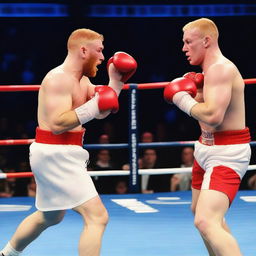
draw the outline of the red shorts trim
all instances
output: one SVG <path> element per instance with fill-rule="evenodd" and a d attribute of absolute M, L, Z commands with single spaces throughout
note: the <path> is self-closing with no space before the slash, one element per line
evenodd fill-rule
<path fill-rule="evenodd" d="M 231 204 L 235 197 L 239 188 L 241 181 L 239 175 L 232 169 L 228 167 L 224 166 L 217 166 L 213 168 L 213 171 L 211 175 L 211 179 L 210 183 L 209 188 L 215 190 L 225 193 L 228 197 L 230 201 L 230 205 Z"/>
<path fill-rule="evenodd" d="M 205 173 L 205 170 L 201 168 L 201 167 L 195 159 L 194 161 L 192 171 L 192 186 L 194 189 L 201 190 L 201 186 L 203 181 L 203 177 Z"/>
<path fill-rule="evenodd" d="M 213 170 L 211 174 L 210 179 L 209 185 L 206 189 L 219 191 L 225 193 L 228 197 L 231 205 L 235 197 L 240 186 L 241 180 L 238 174 L 232 169 L 228 167 L 220 165 L 220 166 L 213 167 Z M 201 168 L 197 162 L 198 161 L 195 161 L 193 166 L 192 173 L 192 186 L 194 189 L 201 190 L 202 185 L 204 178 L 205 171 Z"/>
<path fill-rule="evenodd" d="M 249 129 L 249 128 L 245 127 L 247 128 L 241 130 L 225 131 L 218 132 L 212 133 L 202 132 L 202 134 L 199 139 L 199 142 L 205 145 L 211 146 L 214 145 L 223 145 L 242 144 L 249 143 L 251 140 Z"/>
<path fill-rule="evenodd" d="M 50 131 L 41 129 L 38 127 L 37 126 L 36 131 L 35 142 L 40 143 L 49 144 L 53 144 L 72 145 L 77 145 L 82 146 L 83 144 L 83 137 L 85 132 L 85 128 L 80 131 L 68 131 L 61 134 L 56 135 L 54 134 Z"/>

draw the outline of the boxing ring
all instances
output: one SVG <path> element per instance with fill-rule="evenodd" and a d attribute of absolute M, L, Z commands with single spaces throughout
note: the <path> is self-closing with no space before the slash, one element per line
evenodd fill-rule
<path fill-rule="evenodd" d="M 194 141 L 180 141 L 145 143 L 138 143 L 138 105 L 137 96 L 138 90 L 147 89 L 163 89 L 168 82 L 159 83 L 131 84 L 124 85 L 124 89 L 128 90 L 129 104 L 129 138 L 128 143 L 106 144 L 88 144 L 83 146 L 88 150 L 93 149 L 129 149 L 129 159 L 130 171 L 119 170 L 105 171 L 90 171 L 90 176 L 120 176 L 124 175 L 129 176 L 129 194 L 121 195 L 101 195 L 104 204 L 108 210 L 110 216 L 110 220 L 103 238 L 102 256 L 165 256 L 169 255 L 178 256 L 202 256 L 207 255 L 206 250 L 196 228 L 193 225 L 193 217 L 190 211 L 191 197 L 191 191 L 184 191 L 148 194 L 139 194 L 139 184 L 138 179 L 139 175 L 169 174 L 176 173 L 191 172 L 191 168 L 138 169 L 138 154 L 139 148 L 170 147 L 176 147 L 193 146 Z M 63 222 L 47 230 L 25 250 L 22 255 L 45 256 L 59 255 L 61 247 L 61 256 L 77 255 L 77 245 L 82 225 L 82 220 L 76 213 L 69 210 Z M 244 256 L 254 256 L 256 252 L 256 246 L 253 235 L 256 231 L 256 191 L 250 191 L 239 191 L 226 217 L 232 231 L 240 246 Z M 10 238 L 21 220 L 34 211 L 34 198 L 26 197 L 13 197 L 11 198 L 0 198 L 0 248 L 4 246 Z M 12 86 L 0 86 L 0 92 L 39 91 L 40 85 L 14 85 Z M 30 145 L 35 139 L 14 139 L 12 140 L 0 140 L 0 146 Z M 30 177 L 34 175 L 30 172 L 20 172 L 11 173 L 0 173 L 0 179 Z M 256 78 L 244 80 L 247 85 L 256 83 Z M 249 166 L 248 170 L 256 170 L 256 164 Z M 250 146 L 255 146 L 256 141 L 252 141 Z"/>

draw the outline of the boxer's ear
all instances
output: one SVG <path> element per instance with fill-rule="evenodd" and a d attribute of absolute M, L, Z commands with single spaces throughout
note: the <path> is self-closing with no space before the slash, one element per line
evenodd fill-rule
<path fill-rule="evenodd" d="M 203 42 L 204 47 L 207 48 L 209 47 L 211 39 L 209 36 L 205 36 Z"/>

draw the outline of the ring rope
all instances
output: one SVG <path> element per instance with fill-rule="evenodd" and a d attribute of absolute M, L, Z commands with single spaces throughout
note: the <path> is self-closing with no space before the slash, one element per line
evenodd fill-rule
<path fill-rule="evenodd" d="M 160 175 L 169 174 L 184 173 L 188 173 L 192 172 L 192 167 L 187 167 L 183 168 L 170 168 L 150 169 L 139 169 L 139 174 L 142 175 Z M 88 171 L 89 176 L 126 176 L 130 175 L 130 171 L 126 170 L 108 170 L 104 171 Z M 16 172 L 12 173 L 0 173 L 0 179 L 15 178 L 22 178 L 33 177 L 33 173 L 31 172 Z M 256 165 L 249 165 L 247 169 L 249 171 L 256 170 Z"/>
<path fill-rule="evenodd" d="M 40 85 L 1 85 L 0 88 L 0 92 L 5 92 L 24 91 L 37 91 L 40 89 Z M 171 82 L 156 82 L 154 83 L 144 83 L 136 84 L 138 89 L 154 89 L 163 88 Z M 244 79 L 245 84 L 256 84 L 256 78 L 250 78 L 248 79 Z M 124 84 L 123 89 L 125 90 L 129 89 L 131 84 L 135 84 L 136 83 L 131 83 L 129 84 Z"/>
<path fill-rule="evenodd" d="M 136 192 L 138 189 L 138 185 L 136 176 L 146 174 L 151 175 L 160 174 L 183 173 L 191 172 L 191 168 L 175 168 L 153 169 L 137 169 L 135 164 L 135 169 L 132 165 L 132 169 L 129 171 L 122 170 L 104 171 L 88 171 L 90 176 L 111 176 L 130 175 L 130 190 Z M 170 82 L 157 82 L 159 83 L 129 84 L 125 84 L 123 87 L 124 90 L 130 89 L 130 98 L 134 100 L 135 94 L 134 89 L 153 89 L 164 88 Z M 40 89 L 40 85 L 0 85 L 0 91 L 8 92 L 19 91 L 37 91 Z M 143 147 L 162 146 L 178 146 L 193 145 L 195 141 L 186 142 L 178 141 L 180 142 L 139 143 L 136 142 L 137 146 Z M 0 179 L 11 178 L 15 178 L 30 177 L 34 176 L 32 172 L 17 172 L 13 173 L 0 173 Z M 0 145 L 18 145 L 31 144 L 35 139 L 26 139 L 16 140 L 10 139 L 12 140 L 0 140 Z M 102 144 L 93 144 L 89 145 L 85 145 L 87 149 L 92 148 L 118 148 L 122 147 L 126 148 L 130 146 L 130 144 L 108 144 L 110 145 Z M 244 84 L 256 84 L 256 78 L 252 78 L 250 79 L 244 79 Z M 250 165 L 247 170 L 256 170 L 256 165 Z M 132 157 L 128 163 L 133 164 L 134 158 L 137 162 L 137 157 Z M 136 109 L 136 108 L 129 112 L 131 116 Z M 137 133 L 137 128 L 131 134 L 133 135 Z M 250 145 L 256 144 L 254 140 Z M 132 149 L 130 153 L 133 153 Z M 137 120 L 135 116 L 135 121 Z"/>
<path fill-rule="evenodd" d="M 25 145 L 33 143 L 36 140 L 34 139 L 8 139 L 4 140 L 0 140 L 0 146 L 18 145 Z"/>
<path fill-rule="evenodd" d="M 175 141 L 171 142 L 160 142 L 142 143 L 138 143 L 139 148 L 159 147 L 163 147 L 182 146 L 192 146 L 194 145 L 196 141 Z M 84 144 L 84 148 L 89 149 L 103 149 L 107 148 L 112 149 L 118 149 L 127 148 L 129 144 L 125 143 L 117 143 L 109 144 L 105 143 L 103 144 Z M 35 141 L 35 139 L 8 139 L 6 140 L 0 140 L 0 146 L 25 145 L 29 145 Z M 249 145 L 254 146 L 256 145 L 256 141 L 251 141 Z"/>

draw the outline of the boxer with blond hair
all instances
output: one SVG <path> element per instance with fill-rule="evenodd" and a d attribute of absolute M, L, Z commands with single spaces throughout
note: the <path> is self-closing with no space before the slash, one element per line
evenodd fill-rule
<path fill-rule="evenodd" d="M 233 201 L 238 190 L 242 178 L 247 170 L 251 155 L 249 130 L 245 125 L 244 81 L 236 65 L 223 55 L 218 44 L 219 31 L 216 25 L 211 19 L 201 18 L 186 24 L 183 28 L 183 50 L 189 63 L 201 67 L 203 73 L 190 72 L 179 78 L 174 80 L 167 85 L 164 91 L 164 96 L 167 102 L 176 104 L 180 109 L 198 121 L 201 129 L 201 136 L 195 144 L 195 159 L 192 172 L 192 210 L 195 215 L 195 224 L 204 240 L 210 256 L 241 256 L 242 254 L 236 241 L 225 222 L 224 217 Z"/>

